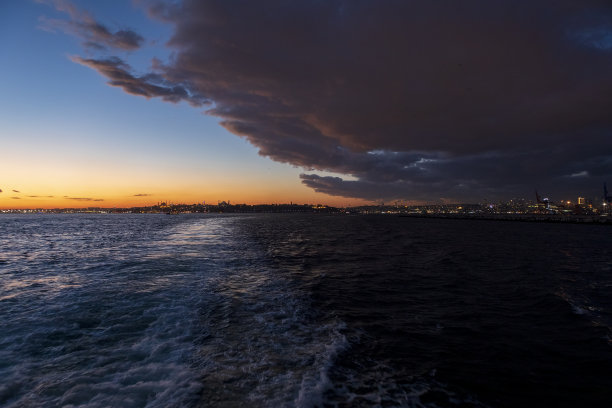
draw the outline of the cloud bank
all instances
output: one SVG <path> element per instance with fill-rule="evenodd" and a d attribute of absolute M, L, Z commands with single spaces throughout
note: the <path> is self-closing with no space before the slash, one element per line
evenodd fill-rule
<path fill-rule="evenodd" d="M 168 62 L 154 61 L 152 74 L 137 75 L 119 58 L 72 59 L 97 71 L 128 93 L 200 106 L 210 101 L 207 113 L 219 117 L 223 127 L 251 142 L 263 156 L 307 169 L 347 174 L 346 178 L 304 174 L 300 177 L 306 186 L 326 194 L 373 199 L 435 200 L 445 196 L 461 200 L 530 194 L 534 186 L 553 194 L 597 191 L 601 182 L 612 175 L 612 2 L 599 0 L 537 0 L 403 1 L 333 0 L 322 2 L 187 0 L 180 2 L 149 2 L 148 13 L 174 26 L 174 33 L 167 45 L 175 52 Z M 95 22 L 82 14 L 70 13 L 70 25 L 89 27 L 76 33 L 110 46 L 114 41 L 100 41 Z"/>

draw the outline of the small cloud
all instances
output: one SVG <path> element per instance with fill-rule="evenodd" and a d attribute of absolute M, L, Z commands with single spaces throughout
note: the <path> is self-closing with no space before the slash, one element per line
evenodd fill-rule
<path fill-rule="evenodd" d="M 99 44 L 92 41 L 88 41 L 84 43 L 83 44 L 84 47 L 100 51 L 106 51 L 106 48 L 103 46 Z"/>
<path fill-rule="evenodd" d="M 79 201 L 104 201 L 104 199 L 99 199 L 88 197 L 73 197 L 65 196 L 63 197 L 70 200 Z"/>
<path fill-rule="evenodd" d="M 572 178 L 581 177 L 588 177 L 589 175 L 588 171 L 584 170 L 582 171 L 570 174 L 569 177 L 574 177 Z"/>
<path fill-rule="evenodd" d="M 15 193 L 20 193 L 20 191 L 13 189 L 12 191 Z"/>
<path fill-rule="evenodd" d="M 11 199 L 22 199 L 19 197 L 11 197 Z"/>
<path fill-rule="evenodd" d="M 55 197 L 51 195 L 45 196 L 33 195 L 29 195 L 25 197 L 32 198 L 53 198 Z"/>
<path fill-rule="evenodd" d="M 127 51 L 134 50 L 140 48 L 144 42 L 144 38 L 133 30 L 127 29 L 121 29 L 114 31 L 98 21 L 88 12 L 80 9 L 70 2 L 65 0 L 55 0 L 50 2 L 57 10 L 66 14 L 69 16 L 69 20 L 54 19 L 45 17 L 40 17 L 40 28 L 46 31 L 54 32 L 57 29 L 80 38 L 83 42 L 84 47 L 96 50 L 104 50 L 109 48 Z"/>
<path fill-rule="evenodd" d="M 2 191 L 4 190 L 0 189 L 0 193 L 2 193 Z"/>
<path fill-rule="evenodd" d="M 152 195 L 153 194 L 141 193 L 139 193 L 137 194 L 132 195 L 135 197 L 148 197 Z"/>

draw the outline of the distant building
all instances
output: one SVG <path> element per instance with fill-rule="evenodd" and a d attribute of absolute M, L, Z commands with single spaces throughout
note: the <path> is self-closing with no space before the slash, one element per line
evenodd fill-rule
<path fill-rule="evenodd" d="M 578 205 L 584 205 L 585 203 L 585 198 L 583 197 L 578 197 Z"/>

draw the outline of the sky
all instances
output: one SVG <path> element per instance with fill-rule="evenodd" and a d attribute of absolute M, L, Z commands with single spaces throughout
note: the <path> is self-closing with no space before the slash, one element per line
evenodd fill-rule
<path fill-rule="evenodd" d="M 186 202 L 283 203 L 287 202 L 344 205 L 399 201 L 406 203 L 477 202 L 533 196 L 535 190 L 552 199 L 601 196 L 603 181 L 612 180 L 612 5 L 609 1 L 479 0 L 400 1 L 352 0 L 302 1 L 115 1 L 11 0 L 0 3 L 0 144 L 0 208 L 99 207 L 150 205 L 159 201 Z"/>

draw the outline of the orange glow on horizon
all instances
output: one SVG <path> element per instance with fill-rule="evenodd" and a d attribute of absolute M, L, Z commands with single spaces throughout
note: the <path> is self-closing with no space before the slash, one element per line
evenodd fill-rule
<path fill-rule="evenodd" d="M 364 200 L 330 196 L 316 192 L 301 183 L 299 177 L 300 169 L 269 162 L 266 166 L 275 167 L 273 172 L 262 166 L 249 169 L 230 162 L 203 164 L 184 163 L 179 160 L 165 162 L 163 166 L 154 164 L 150 159 L 138 156 L 117 158 L 107 154 L 93 155 L 91 150 L 68 153 L 64 150 L 54 151 L 52 145 L 32 152 L 23 146 L 13 146 L 14 155 L 0 162 L 0 174 L 4 175 L 0 181 L 0 209 L 39 209 L 99 207 L 104 208 L 122 208 L 151 206 L 161 202 L 191 204 L 202 203 L 215 204 L 219 201 L 249 204 L 279 204 L 292 202 L 298 204 L 320 204 L 342 207 L 370 203 Z"/>
<path fill-rule="evenodd" d="M 43 209 L 66 208 L 87 208 L 91 207 L 112 208 L 146 207 L 155 205 L 160 202 L 179 204 L 195 204 L 203 202 L 214 205 L 223 200 L 235 204 L 283 204 L 292 202 L 298 204 L 321 204 L 340 207 L 367 204 L 371 202 L 364 200 L 330 196 L 315 192 L 292 178 L 278 179 L 273 183 L 262 180 L 245 180 L 240 178 L 211 181 L 190 179 L 178 180 L 173 183 L 169 178 L 157 177 L 146 180 L 127 180 L 111 175 L 107 177 L 92 177 L 86 184 L 88 188 L 80 188 L 73 185 L 81 185 L 84 180 L 71 180 L 64 178 L 64 182 L 54 185 L 45 180 L 33 184 L 26 179 L 13 181 L 0 186 L 4 190 L 0 195 L 0 209 Z"/>
<path fill-rule="evenodd" d="M 97 208 L 117 208 L 146 207 L 153 206 L 161 202 L 172 204 L 206 204 L 215 205 L 222 201 L 229 202 L 233 204 L 245 204 L 249 205 L 262 204 L 320 204 L 341 207 L 372 204 L 368 201 L 339 197 L 331 197 L 323 194 L 313 193 L 309 195 L 302 195 L 291 198 L 253 196 L 249 197 L 242 194 L 226 195 L 213 198 L 212 194 L 205 194 L 200 196 L 193 194 L 174 195 L 170 194 L 153 194 L 145 196 L 108 196 L 98 195 L 94 197 L 75 196 L 57 197 L 38 196 L 34 197 L 20 197 L 16 195 L 4 196 L 0 198 L 0 210 L 41 209 L 55 209 L 72 208 L 76 209 Z"/>

